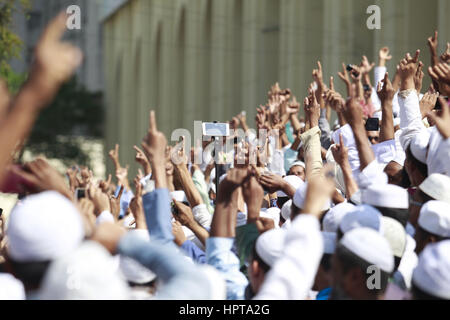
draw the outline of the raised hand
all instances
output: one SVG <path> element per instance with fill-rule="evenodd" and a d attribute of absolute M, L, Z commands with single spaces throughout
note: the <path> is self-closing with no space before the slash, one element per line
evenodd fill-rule
<path fill-rule="evenodd" d="M 387 102 L 392 104 L 392 101 L 395 95 L 395 91 L 389 78 L 389 75 L 386 71 L 385 77 L 379 84 L 378 82 L 377 94 L 379 98 L 382 103 L 382 105 Z"/>
<path fill-rule="evenodd" d="M 130 188 L 129 189 L 128 175 L 129 167 L 128 165 L 124 168 L 120 168 L 116 169 L 116 173 L 115 174 L 119 185 L 124 185 L 125 188 L 129 190 Z"/>
<path fill-rule="evenodd" d="M 379 54 L 379 66 L 383 67 L 386 66 L 386 62 L 391 60 L 392 58 L 393 57 L 389 54 L 390 52 L 388 47 L 384 47 L 380 49 Z"/>
<path fill-rule="evenodd" d="M 135 197 L 131 200 L 130 204 L 130 208 L 133 216 L 136 223 L 136 229 L 147 229 L 145 214 L 143 206 L 142 193 L 142 186 L 138 177 L 137 176 L 134 180 L 135 190 Z"/>
<path fill-rule="evenodd" d="M 442 62 L 449 63 L 450 61 L 450 43 L 447 42 L 447 45 L 446 50 L 441 56 L 441 58 L 440 56 Z"/>
<path fill-rule="evenodd" d="M 40 158 L 28 163 L 24 165 L 23 169 L 20 169 L 14 165 L 11 169 L 13 172 L 25 180 L 28 184 L 33 185 L 36 192 L 55 191 L 60 193 L 72 201 L 74 196 L 71 191 L 67 185 L 63 176 L 46 161 Z"/>
<path fill-rule="evenodd" d="M 181 247 L 187 240 L 186 236 L 182 228 L 182 225 L 177 221 L 172 223 L 172 233 L 174 237 L 174 241 L 177 246 Z"/>
<path fill-rule="evenodd" d="M 122 185 L 117 196 L 112 195 L 109 197 L 110 211 L 111 213 L 114 217 L 116 221 L 118 220 L 120 213 L 120 201 L 124 190 L 124 186 Z"/>
<path fill-rule="evenodd" d="M 302 212 L 306 214 L 311 214 L 320 219 L 323 213 L 322 209 L 328 199 L 330 199 L 335 190 L 334 170 L 332 166 L 328 165 L 321 170 L 321 174 L 313 177 L 308 181 L 308 186 L 304 206 Z"/>
<path fill-rule="evenodd" d="M 249 223 L 253 223 L 258 220 L 264 196 L 264 191 L 263 189 L 254 176 L 253 176 L 244 182 L 242 189 L 244 200 L 247 205 L 248 216 L 247 221 Z"/>
<path fill-rule="evenodd" d="M 413 59 L 409 53 L 406 54 L 405 58 L 400 61 L 399 68 L 399 74 L 401 81 L 400 91 L 411 89 L 415 89 L 414 77 L 417 71 L 418 67 L 418 61 L 420 53 L 420 50 L 417 50 Z"/>
<path fill-rule="evenodd" d="M 91 184 L 87 189 L 87 193 L 89 200 L 91 200 L 94 206 L 94 214 L 98 217 L 102 212 L 106 211 L 111 212 L 110 202 L 108 196 L 104 193 L 98 188 Z"/>
<path fill-rule="evenodd" d="M 433 80 L 434 80 L 440 83 L 444 83 L 448 85 L 450 85 L 450 66 L 445 63 L 440 63 L 433 67 L 429 67 L 428 71 Z"/>
<path fill-rule="evenodd" d="M 437 52 L 438 46 L 438 31 L 435 31 L 434 36 L 428 38 L 427 42 L 430 49 L 432 66 L 433 66 L 438 63 L 438 56 Z"/>
<path fill-rule="evenodd" d="M 313 128 L 319 125 L 320 111 L 320 106 L 316 98 L 316 97 L 315 93 L 311 90 L 310 89 L 309 96 L 309 97 L 304 100 L 304 106 L 305 116 L 309 125 L 309 128 Z"/>
<path fill-rule="evenodd" d="M 68 42 L 62 42 L 61 39 L 66 29 L 67 14 L 61 13 L 54 19 L 50 23 L 45 30 L 38 43 L 35 50 L 35 59 L 32 68 L 30 78 L 31 83 L 37 88 L 42 100 L 41 105 L 43 106 L 49 102 L 61 85 L 71 77 L 76 69 L 81 63 L 83 56 L 82 52 Z"/>
<path fill-rule="evenodd" d="M 351 84 L 350 80 L 346 67 L 344 63 L 342 63 L 342 72 L 338 72 L 338 75 L 340 79 L 344 82 L 347 87 Z"/>
<path fill-rule="evenodd" d="M 348 162 L 348 153 L 349 149 L 345 146 L 342 134 L 339 135 L 340 143 L 333 146 L 331 149 L 334 159 L 339 166 L 344 167 Z"/>
<path fill-rule="evenodd" d="M 364 75 L 370 73 L 375 66 L 375 63 L 370 63 L 367 57 L 365 55 L 362 57 L 362 61 L 360 67 L 360 72 Z"/>
<path fill-rule="evenodd" d="M 415 88 L 418 94 L 420 94 L 422 88 L 423 80 L 424 75 L 423 68 L 424 65 L 422 61 L 419 61 L 418 67 L 414 77 Z"/>
<path fill-rule="evenodd" d="M 108 154 L 110 158 L 113 162 L 116 170 L 121 167 L 119 159 L 119 148 L 120 148 L 119 144 L 116 144 L 114 149 L 109 151 L 109 154 Z"/>
<path fill-rule="evenodd" d="M 141 165 L 144 169 L 145 173 L 145 175 L 149 175 L 151 172 L 151 167 L 149 162 L 145 154 L 141 149 L 136 146 L 133 147 L 136 152 L 135 161 Z"/>
<path fill-rule="evenodd" d="M 322 85 L 323 85 L 323 75 L 322 66 L 320 61 L 318 61 L 317 64 L 318 68 L 313 70 L 312 75 L 313 78 L 319 87 Z"/>
<path fill-rule="evenodd" d="M 434 92 L 434 90 L 429 90 L 429 91 L 425 93 L 420 102 L 420 108 L 422 116 L 422 118 L 425 118 L 429 112 L 430 112 L 435 108 L 436 102 L 439 96 L 439 93 Z"/>
<path fill-rule="evenodd" d="M 174 217 L 180 224 L 189 228 L 195 223 L 195 220 L 192 211 L 190 207 L 182 203 L 175 200 L 173 200 L 174 205 L 178 213 L 173 215 Z"/>
<path fill-rule="evenodd" d="M 440 102 L 442 107 L 442 111 L 441 115 L 436 115 L 435 113 L 431 112 L 428 113 L 428 117 L 429 117 L 434 121 L 436 126 L 444 139 L 446 139 L 450 138 L 450 112 L 449 107 L 447 102 L 444 98 L 440 97 L 439 96 L 439 100 Z"/>
<path fill-rule="evenodd" d="M 167 142 L 166 138 L 162 132 L 158 131 L 157 126 L 155 112 L 151 111 L 150 115 L 149 124 L 149 129 L 147 134 L 142 143 L 143 150 L 152 166 L 155 164 L 161 165 L 165 165 L 165 154 L 166 150 Z"/>
<path fill-rule="evenodd" d="M 107 194 L 111 191 L 110 190 L 112 175 L 110 174 L 109 173 L 108 178 L 106 181 L 103 181 L 103 180 L 99 182 L 99 187 L 102 191 L 103 192 Z"/>

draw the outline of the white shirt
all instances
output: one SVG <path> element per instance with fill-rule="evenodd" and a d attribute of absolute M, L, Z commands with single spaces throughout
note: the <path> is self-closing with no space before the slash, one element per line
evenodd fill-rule
<path fill-rule="evenodd" d="M 263 284 L 254 300 L 302 300 L 308 297 L 308 295 L 314 283 L 315 278 L 323 252 L 324 247 L 318 219 L 310 215 L 299 215 L 292 223 L 286 234 L 284 254 L 275 264 L 267 275 Z"/>

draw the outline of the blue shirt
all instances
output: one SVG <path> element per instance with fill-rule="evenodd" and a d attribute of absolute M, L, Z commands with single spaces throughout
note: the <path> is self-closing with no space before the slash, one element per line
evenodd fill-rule
<path fill-rule="evenodd" d="M 207 263 L 215 268 L 220 272 L 221 272 L 226 282 L 227 294 L 227 300 L 241 300 L 245 299 L 245 290 L 248 285 L 248 281 L 244 274 L 240 270 L 240 262 L 237 256 L 232 251 L 234 240 L 233 238 L 217 238 L 211 237 L 207 239 L 206 250 Z"/>
<path fill-rule="evenodd" d="M 317 294 L 316 299 L 317 300 L 328 300 L 331 293 L 331 288 L 327 288 L 322 290 Z"/>

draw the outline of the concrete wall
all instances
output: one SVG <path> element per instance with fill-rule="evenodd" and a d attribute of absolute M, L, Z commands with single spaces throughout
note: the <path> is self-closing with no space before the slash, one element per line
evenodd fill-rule
<path fill-rule="evenodd" d="M 363 53 L 371 60 L 377 59 L 379 47 L 390 46 L 394 59 L 387 65 L 392 74 L 397 63 L 406 52 L 414 53 L 419 47 L 423 53 L 421 58 L 427 66 L 430 60 L 426 40 L 437 27 L 440 31 L 441 51 L 450 38 L 448 17 L 450 5 L 446 0 L 314 0 L 130 0 L 105 19 L 103 32 L 105 83 L 107 114 L 106 147 L 111 148 L 117 142 L 128 148 L 121 153 L 122 162 L 134 166 L 132 146 L 140 143 L 147 127 L 149 109 L 156 109 L 159 127 L 168 135 L 176 128 L 183 127 L 192 130 L 194 120 L 212 120 L 225 121 L 243 110 L 247 111 L 249 122 L 253 126 L 256 106 L 266 102 L 266 94 L 271 84 L 279 80 L 282 87 L 290 87 L 301 100 L 311 79 L 311 72 L 319 58 L 322 62 L 326 78 L 334 74 L 337 88 L 343 92 L 343 86 L 336 75 L 342 63 L 360 63 Z M 368 30 L 366 8 L 374 3 L 382 8 L 382 30 Z"/>

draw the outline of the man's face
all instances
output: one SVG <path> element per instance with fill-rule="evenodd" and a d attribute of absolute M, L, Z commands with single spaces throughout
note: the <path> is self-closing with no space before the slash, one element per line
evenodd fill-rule
<path fill-rule="evenodd" d="M 289 175 L 294 175 L 300 178 L 304 181 L 305 181 L 305 169 L 301 166 L 295 166 L 291 168 L 289 172 Z"/>
<path fill-rule="evenodd" d="M 418 220 L 421 208 L 422 208 L 424 200 L 421 195 L 421 193 L 418 188 L 414 193 L 413 196 L 410 196 L 409 211 L 409 222 L 415 227 L 417 227 Z"/>
<path fill-rule="evenodd" d="M 332 257 L 331 280 L 332 291 L 331 294 L 331 299 L 336 300 L 346 300 L 351 299 L 347 292 L 346 279 L 347 278 L 342 269 L 340 264 L 339 259 L 335 253 Z"/>
<path fill-rule="evenodd" d="M 372 145 L 378 144 L 379 142 L 379 132 L 377 131 L 367 131 L 367 136 Z"/>
<path fill-rule="evenodd" d="M 385 167 L 384 171 L 388 176 L 388 180 L 389 184 L 398 185 L 396 186 L 401 186 L 403 177 L 402 172 L 403 167 L 399 164 L 396 162 L 392 161 Z"/>

